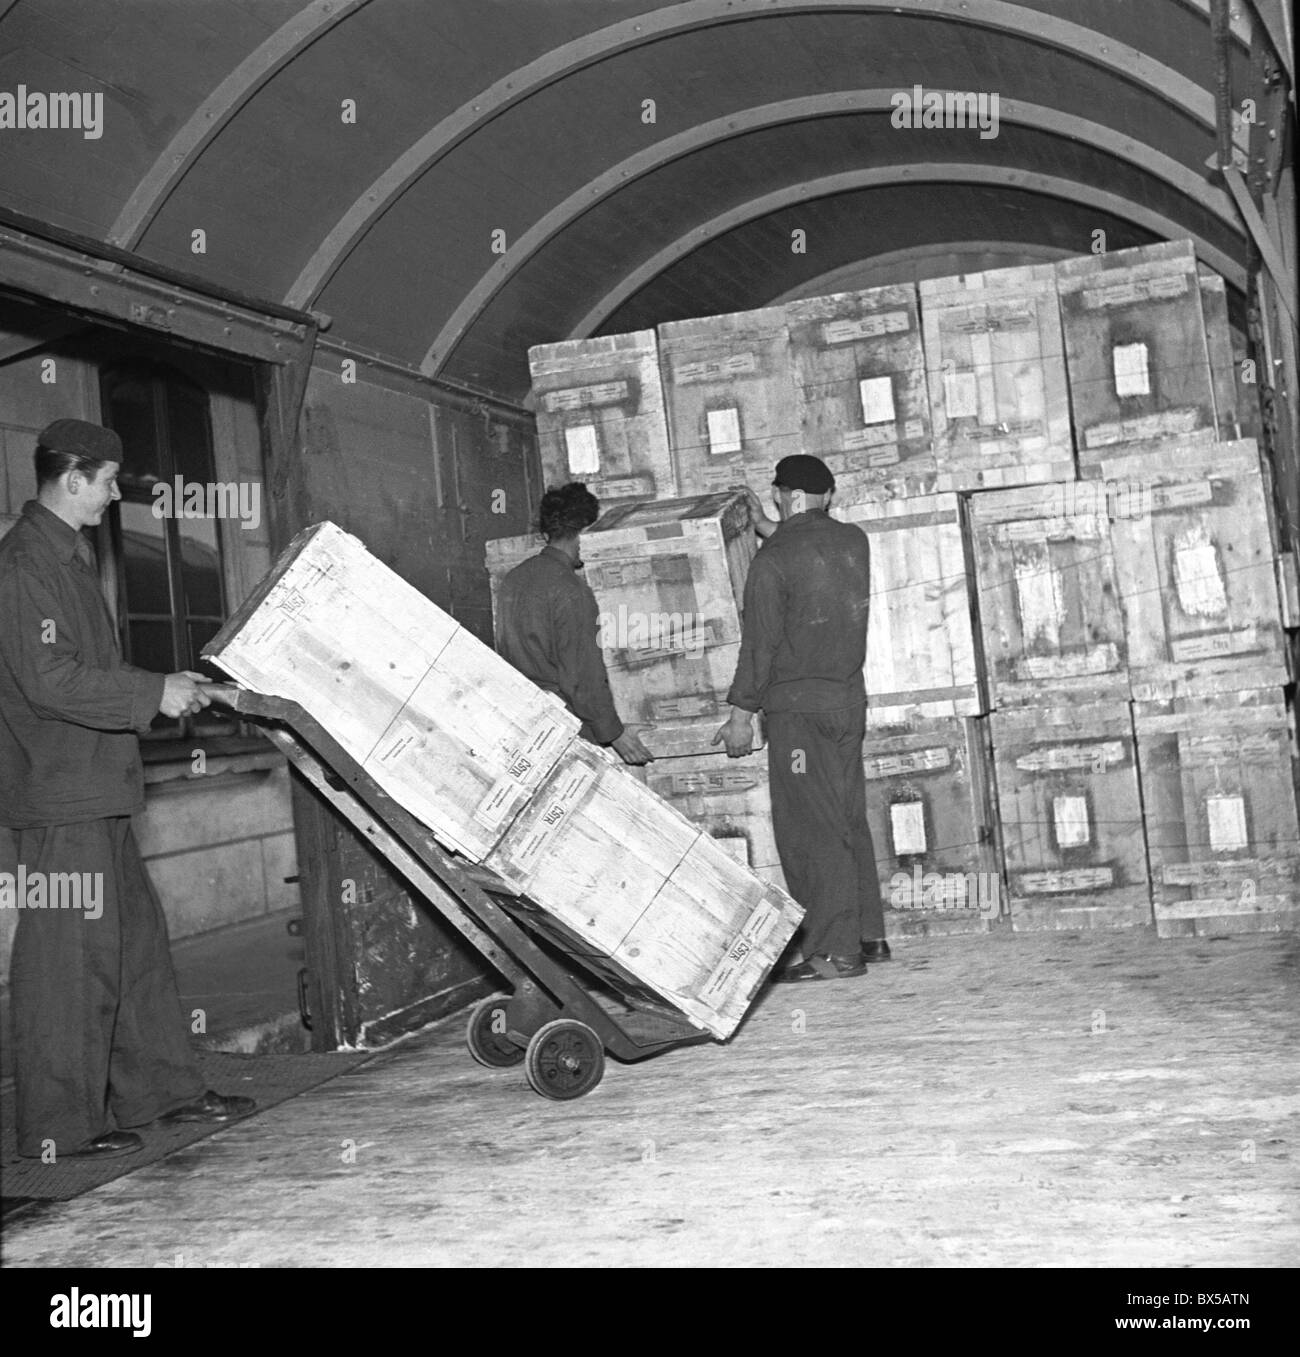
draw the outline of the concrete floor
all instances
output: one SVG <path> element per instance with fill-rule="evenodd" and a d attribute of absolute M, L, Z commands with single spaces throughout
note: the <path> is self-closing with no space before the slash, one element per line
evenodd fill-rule
<path fill-rule="evenodd" d="M 471 1063 L 453 1019 L 292 1101 L 75 1201 L 18 1221 L 5 1233 L 5 1263 L 34 1266 L 231 1266 L 513 1265 L 1224 1266 L 1283 1267 L 1300 1259 L 1298 938 L 1290 934 L 1162 943 L 1149 936 L 1094 933 L 917 940 L 897 945 L 897 960 L 856 981 L 770 988 L 732 1045 L 691 1047 L 634 1067 L 611 1064 L 601 1087 L 577 1103 L 547 1103 L 527 1089 L 521 1070 L 489 1071 Z"/>

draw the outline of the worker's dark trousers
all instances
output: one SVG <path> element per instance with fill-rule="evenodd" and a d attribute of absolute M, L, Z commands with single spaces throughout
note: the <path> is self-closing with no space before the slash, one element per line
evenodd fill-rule
<path fill-rule="evenodd" d="M 204 1084 L 188 1045 L 188 1029 L 180 1007 L 163 913 L 138 851 L 129 816 L 16 831 L 18 865 L 25 869 L 29 899 L 34 872 L 48 883 L 52 873 L 98 874 L 101 915 L 93 919 L 86 908 L 22 908 L 18 915 L 11 966 L 11 997 L 18 1149 L 23 1156 L 41 1156 L 53 1140 L 56 1157 L 111 1129 L 142 1125 L 204 1093 Z"/>
<path fill-rule="evenodd" d="M 862 939 L 883 939 L 885 934 L 881 896 L 866 810 L 863 752 L 865 708 L 857 707 L 846 711 L 823 713 L 777 713 L 768 715 L 769 773 L 774 834 L 788 889 L 807 912 L 799 939 L 804 954 L 855 955 Z"/>

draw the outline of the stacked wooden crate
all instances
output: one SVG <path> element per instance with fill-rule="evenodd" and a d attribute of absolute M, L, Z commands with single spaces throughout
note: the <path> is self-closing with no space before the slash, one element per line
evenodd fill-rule
<path fill-rule="evenodd" d="M 801 451 L 801 438 L 786 312 L 778 308 L 671 322 L 658 327 L 662 381 L 677 484 L 681 494 L 702 494 L 748 484 L 765 504 L 769 499 L 773 467 L 783 456 Z"/>
<path fill-rule="evenodd" d="M 732 492 L 614 506 L 582 536 L 583 575 L 598 600 L 601 644 L 615 704 L 624 722 L 638 731 L 655 757 L 706 753 L 726 711 L 725 699 L 738 661 L 744 581 L 757 544 L 745 500 Z M 487 544 L 487 565 L 494 592 L 504 574 L 545 545 L 539 536 L 502 539 Z"/>
<path fill-rule="evenodd" d="M 748 871 L 695 826 L 626 773 L 614 758 L 576 738 L 578 723 L 553 696 L 542 692 L 333 524 L 323 523 L 300 533 L 253 595 L 203 652 L 239 683 L 298 703 L 391 795 L 426 823 L 440 842 L 474 862 L 482 862 L 530 896 L 538 929 L 563 941 L 573 954 L 671 1002 L 700 1027 L 723 1039 L 735 1029 L 753 994 L 798 925 L 802 911 L 780 888 Z"/>
<path fill-rule="evenodd" d="M 677 491 L 670 450 L 660 381 L 656 338 L 653 330 L 593 339 L 536 346 L 529 353 L 543 473 L 547 487 L 582 480 L 603 502 L 672 497 Z"/>

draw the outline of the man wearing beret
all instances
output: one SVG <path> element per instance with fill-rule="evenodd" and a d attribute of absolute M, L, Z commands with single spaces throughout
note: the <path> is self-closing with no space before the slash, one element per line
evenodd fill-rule
<path fill-rule="evenodd" d="M 123 663 L 88 541 L 81 530 L 98 524 L 111 503 L 121 498 L 116 481 L 123 450 L 116 432 L 84 421 L 60 418 L 40 433 L 35 458 L 37 493 L 0 545 L 0 821 L 15 833 L 19 879 L 27 884 L 13 943 L 11 1001 L 19 1153 L 49 1159 L 130 1154 L 144 1147 L 133 1128 L 155 1121 L 222 1121 L 253 1110 L 253 1100 L 205 1091 L 180 1008 L 164 916 L 140 857 L 129 817 L 144 806 L 143 772 L 136 732 L 146 730 L 158 712 L 173 718 L 209 705 L 198 673 L 155 674 Z M 54 882 L 76 879 L 96 908 L 50 908 Z M 37 895 L 31 883 L 51 883 Z"/>
<path fill-rule="evenodd" d="M 806 914 L 800 936 L 803 961 L 777 974 L 778 981 L 835 979 L 863 975 L 869 961 L 889 960 L 882 904 L 866 810 L 863 750 L 866 699 L 863 675 L 868 621 L 869 549 L 866 534 L 827 515 L 835 481 L 827 465 L 815 456 L 784 457 L 776 466 L 773 486 L 780 524 L 765 519 L 755 497 L 750 504 L 756 528 L 766 540 L 750 567 L 745 590 L 741 651 L 729 698 L 733 712 L 715 737 L 733 758 L 752 750 L 754 711 L 763 709 L 766 721 L 773 830 L 787 886 Z"/>

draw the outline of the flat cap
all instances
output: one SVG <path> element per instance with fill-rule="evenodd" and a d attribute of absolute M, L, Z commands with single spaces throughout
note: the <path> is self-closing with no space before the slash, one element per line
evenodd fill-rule
<path fill-rule="evenodd" d="M 63 418 L 54 421 L 45 427 L 38 436 L 38 443 L 49 450 L 106 461 L 121 462 L 123 449 L 121 439 L 115 431 L 99 425 L 77 419 Z"/>
<path fill-rule="evenodd" d="M 782 458 L 775 467 L 774 485 L 791 490 L 801 490 L 810 494 L 824 494 L 834 489 L 835 483 L 834 477 L 828 466 L 817 457 L 805 454 L 798 454 Z"/>

